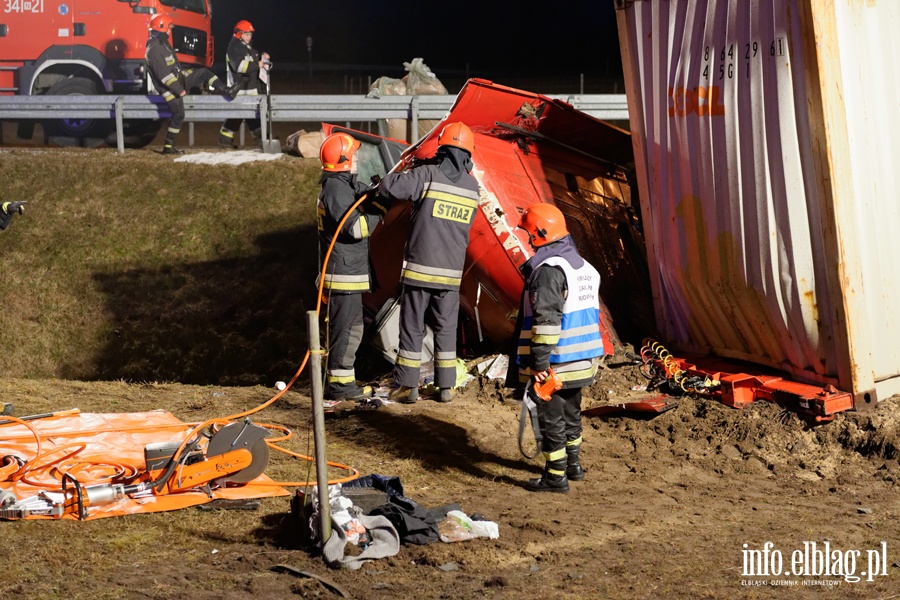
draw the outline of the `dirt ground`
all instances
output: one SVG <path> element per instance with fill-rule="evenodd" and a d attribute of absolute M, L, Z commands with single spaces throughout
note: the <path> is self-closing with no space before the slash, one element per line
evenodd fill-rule
<path fill-rule="evenodd" d="M 2 578 L 0 598 L 181 598 L 202 599 L 351 597 L 356 598 L 768 598 L 772 597 L 889 598 L 900 597 L 900 453 L 900 403 L 896 397 L 881 403 L 873 413 L 844 413 L 830 423 L 813 427 L 777 406 L 759 402 L 740 412 L 709 400 L 679 398 L 677 408 L 649 419 L 630 415 L 584 418 L 583 462 L 589 474 L 566 494 L 531 494 L 520 485 L 540 472 L 540 461 L 522 458 L 517 445 L 519 405 L 497 381 L 477 378 L 448 405 L 424 398 L 414 405 L 388 404 L 374 410 L 352 402 L 340 403 L 326 414 L 327 459 L 355 467 L 362 474 L 399 475 L 407 495 L 429 509 L 456 502 L 468 514 L 479 513 L 499 525 L 500 538 L 401 546 L 399 554 L 367 563 L 359 571 L 329 569 L 318 554 L 303 544 L 301 524 L 291 516 L 288 497 L 263 499 L 257 511 L 205 511 L 197 509 L 78 522 L 36 521 L 0 523 Z M 261 387 L 226 387 L 5 379 L 0 382 L 0 399 L 14 404 L 16 416 L 77 407 L 83 412 L 127 412 L 164 408 L 186 422 L 225 416 L 263 404 L 275 391 Z M 309 395 L 304 373 L 282 399 L 251 417 L 258 422 L 283 424 L 296 432 L 283 446 L 313 456 Z M 631 389 L 646 382 L 631 365 L 607 369 L 587 395 L 583 406 L 623 403 L 644 395 Z M 309 463 L 273 451 L 266 473 L 278 482 L 315 478 Z M 818 551 L 828 545 L 834 576 L 805 575 L 791 560 L 814 542 Z M 747 573 L 747 550 L 761 550 L 771 541 L 765 561 L 774 568 L 776 555 L 783 559 L 780 577 Z M 274 571 L 274 565 L 287 565 L 325 580 Z M 876 576 L 863 575 L 877 558 Z M 347 474 L 330 468 L 332 479 Z M 800 575 L 784 575 L 794 567 Z"/>

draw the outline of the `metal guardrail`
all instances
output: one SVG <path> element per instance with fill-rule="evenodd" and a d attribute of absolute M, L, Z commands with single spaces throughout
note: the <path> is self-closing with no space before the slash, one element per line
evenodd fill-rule
<path fill-rule="evenodd" d="M 271 100 L 271 122 L 360 122 L 387 119 L 407 119 L 412 121 L 412 131 L 418 131 L 418 119 L 440 119 L 450 110 L 457 96 L 450 95 L 424 96 L 385 96 L 378 98 L 344 95 L 300 95 L 240 96 L 231 102 L 219 96 L 189 95 L 185 97 L 186 122 L 215 122 L 232 118 L 243 119 L 261 118 L 263 140 L 270 139 L 266 121 Z M 168 106 L 161 97 L 136 95 L 98 95 L 90 96 L 0 96 L 0 120 L 85 119 L 115 119 L 119 152 L 124 153 L 123 120 L 128 119 L 164 119 L 170 117 Z M 628 115 L 625 95 L 548 95 L 547 97 L 564 101 L 581 111 L 603 120 L 628 120 Z"/>

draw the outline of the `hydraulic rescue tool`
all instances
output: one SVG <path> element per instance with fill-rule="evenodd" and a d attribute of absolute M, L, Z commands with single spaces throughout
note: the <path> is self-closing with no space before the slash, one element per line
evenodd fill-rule
<path fill-rule="evenodd" d="M 84 485 L 68 472 L 63 474 L 61 492 L 43 491 L 32 497 L 18 500 L 11 492 L 0 490 L 0 519 L 20 519 L 32 516 L 58 518 L 66 514 L 75 514 L 80 521 L 87 518 L 89 508 L 112 504 L 127 497 L 175 494 L 190 491 L 203 491 L 212 499 L 212 487 L 248 483 L 263 473 L 268 463 L 269 449 L 265 440 L 269 431 L 247 420 L 231 423 L 216 431 L 201 431 L 192 440 L 154 443 L 144 447 L 144 469 L 128 481 Z"/>

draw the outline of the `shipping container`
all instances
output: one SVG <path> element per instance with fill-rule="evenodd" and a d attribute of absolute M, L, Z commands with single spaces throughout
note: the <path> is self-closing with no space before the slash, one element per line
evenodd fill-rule
<path fill-rule="evenodd" d="M 835 386 L 852 394 L 858 409 L 900 392 L 900 323 L 895 312 L 900 302 L 900 263 L 893 254 L 900 236 L 900 58 L 900 2 L 893 0 L 615 0 L 640 200 L 657 323 L 662 339 L 678 350 L 745 360 L 788 372 L 798 381 Z"/>

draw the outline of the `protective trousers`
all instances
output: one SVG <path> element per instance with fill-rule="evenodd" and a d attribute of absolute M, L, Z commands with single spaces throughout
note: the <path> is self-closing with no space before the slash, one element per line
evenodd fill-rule
<path fill-rule="evenodd" d="M 537 399 L 538 419 L 543 436 L 542 450 L 546 463 L 547 472 L 551 475 L 560 476 L 566 474 L 567 462 L 567 455 L 573 454 L 577 462 L 582 438 L 581 408 L 582 388 L 560 389 L 553 394 L 549 402 Z"/>
<path fill-rule="evenodd" d="M 459 291 L 424 288 L 405 285 L 401 297 L 399 344 L 399 351 L 394 370 L 394 380 L 397 385 L 408 387 L 418 387 L 426 318 L 434 333 L 434 347 L 435 383 L 437 388 L 448 389 L 456 387 L 456 330 L 458 321 Z"/>
<path fill-rule="evenodd" d="M 184 90 L 190 90 L 196 88 L 211 89 L 217 93 L 223 93 L 226 88 L 220 79 L 208 69 L 204 68 L 195 68 L 182 71 Z M 183 97 L 175 97 L 166 101 L 171 113 L 165 140 L 164 147 L 173 147 L 175 140 L 180 132 L 185 116 L 184 101 Z"/>
<path fill-rule="evenodd" d="M 327 374 L 324 394 L 326 398 L 337 399 L 356 389 L 356 379 L 354 365 L 357 351 L 360 345 L 364 331 L 362 294 L 332 294 L 329 298 L 327 306 L 328 312 L 328 345 Z"/>
<path fill-rule="evenodd" d="M 261 121 L 258 119 L 230 119 L 226 120 L 220 130 L 219 144 L 222 146 L 232 146 L 234 142 L 234 134 L 239 128 L 242 122 L 246 121 L 254 140 L 258 140 L 261 135 Z"/>

